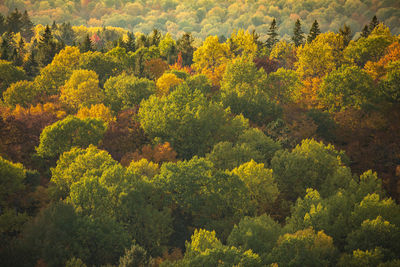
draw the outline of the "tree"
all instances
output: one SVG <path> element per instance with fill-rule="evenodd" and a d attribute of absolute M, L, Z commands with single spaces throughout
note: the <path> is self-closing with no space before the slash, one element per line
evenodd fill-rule
<path fill-rule="evenodd" d="M 304 196 L 307 188 L 313 188 L 321 191 L 324 196 L 332 195 L 338 189 L 347 187 L 351 179 L 351 170 L 342 163 L 347 161 L 343 152 L 336 151 L 332 145 L 326 146 L 322 143 L 307 139 L 302 141 L 301 145 L 297 145 L 291 152 L 285 151 L 278 151 L 275 155 L 271 162 L 271 166 L 274 172 L 280 192 L 288 199 L 294 201 L 299 197 Z"/>
<path fill-rule="evenodd" d="M 297 60 L 296 53 L 296 49 L 294 45 L 285 41 L 278 41 L 273 47 L 270 53 L 269 59 L 278 61 L 279 65 L 279 67 L 282 67 L 288 69 L 293 69 L 294 65 L 294 64 Z"/>
<path fill-rule="evenodd" d="M 29 17 L 29 16 L 26 9 L 23 14 L 21 19 L 22 25 L 21 33 L 22 37 L 26 39 L 27 42 L 29 42 L 33 36 L 33 28 L 34 26 Z"/>
<path fill-rule="evenodd" d="M 74 70 L 71 75 L 69 79 L 61 89 L 60 100 L 70 108 L 76 110 L 82 107 L 89 107 L 94 104 L 98 104 L 102 102 L 104 98 L 104 94 L 99 87 L 98 84 L 99 83 L 97 74 L 93 71 L 85 70 Z"/>
<path fill-rule="evenodd" d="M 103 104 L 95 104 L 97 105 L 92 105 L 90 108 L 84 107 L 78 110 L 76 117 L 80 119 L 91 118 L 96 118 L 101 120 L 107 123 L 108 124 L 116 120 L 114 116 L 112 114 L 110 109 Z"/>
<path fill-rule="evenodd" d="M 282 68 L 280 68 L 275 72 L 270 73 L 264 84 L 264 89 L 269 98 L 273 101 L 278 103 L 285 104 L 292 103 L 298 100 L 300 96 L 301 82 L 298 75 L 295 71 Z"/>
<path fill-rule="evenodd" d="M 185 229 L 181 232 L 176 234 L 182 235 L 192 227 L 204 227 L 207 229 L 215 229 L 222 237 L 226 238 L 233 226 L 238 220 L 242 216 L 250 212 L 249 199 L 247 193 L 248 192 L 244 184 L 236 175 L 232 175 L 222 172 L 212 172 L 212 162 L 205 159 L 194 157 L 188 161 L 179 161 L 176 163 L 167 162 L 161 166 L 160 174 L 153 178 L 156 185 L 167 195 L 171 197 L 173 207 L 182 214 Z"/>
<path fill-rule="evenodd" d="M 7 28 L 8 26 L 8 31 L 16 33 L 20 32 L 22 28 L 23 24 L 22 18 L 22 14 L 19 12 L 17 8 L 15 8 L 15 10 L 8 15 L 6 20 Z"/>
<path fill-rule="evenodd" d="M 75 42 L 75 32 L 74 32 L 70 23 L 70 22 L 65 23 L 64 21 L 60 26 L 59 24 L 60 38 L 59 36 L 61 43 L 62 41 L 65 45 L 70 46 L 74 44 Z"/>
<path fill-rule="evenodd" d="M 375 14 L 371 21 L 369 25 L 368 26 L 369 32 L 371 33 L 375 28 L 376 27 L 380 24 L 379 20 L 377 18 Z"/>
<path fill-rule="evenodd" d="M 148 266 L 150 260 L 145 249 L 138 245 L 132 245 L 130 249 L 125 249 L 125 254 L 120 258 L 119 262 L 119 266 L 122 267 L 143 267 Z"/>
<path fill-rule="evenodd" d="M 80 51 L 83 53 L 95 50 L 93 48 L 93 46 L 88 34 L 87 34 L 84 40 L 81 44 L 80 47 Z"/>
<path fill-rule="evenodd" d="M 40 143 L 36 150 L 38 154 L 43 157 L 56 157 L 69 150 L 74 146 L 82 147 L 84 148 L 92 144 L 97 145 L 102 138 L 106 130 L 106 127 L 103 121 L 89 118 L 82 120 L 72 116 L 68 116 L 68 117 L 44 128 L 40 136 Z"/>
<path fill-rule="evenodd" d="M 225 110 L 218 104 L 212 102 L 208 102 L 204 96 L 197 90 L 193 91 L 185 85 L 180 85 L 173 92 L 166 96 L 159 97 L 152 95 L 149 99 L 142 102 L 139 110 L 138 117 L 142 127 L 146 133 L 152 138 L 158 138 L 163 142 L 169 142 L 181 158 L 190 158 L 195 155 L 203 155 L 216 143 L 222 140 L 234 140 L 246 126 L 243 118 L 237 117 L 232 117 L 229 112 Z"/>
<path fill-rule="evenodd" d="M 53 59 L 53 58 L 57 52 L 58 49 L 56 41 L 55 41 L 51 30 L 49 26 L 47 25 L 42 36 L 40 38 L 38 45 L 37 59 L 40 66 L 43 67 L 47 66 Z"/>
<path fill-rule="evenodd" d="M 231 173 L 237 175 L 244 183 L 249 190 L 250 198 L 253 204 L 257 210 L 257 214 L 260 215 L 269 210 L 275 201 L 279 193 L 278 188 L 275 182 L 273 175 L 273 171 L 270 169 L 266 169 L 262 163 L 258 164 L 253 160 L 249 162 L 245 163 L 234 169 L 233 169 Z"/>
<path fill-rule="evenodd" d="M 191 33 L 184 33 L 177 41 L 177 49 L 180 54 L 181 52 L 181 54 L 183 61 L 183 65 L 185 66 L 189 66 L 192 64 L 193 60 L 194 47 L 193 46 L 194 39 Z"/>
<path fill-rule="evenodd" d="M 293 234 L 288 233 L 280 237 L 276 245 L 273 249 L 267 260 L 268 263 L 276 263 L 285 266 L 298 266 L 302 265 L 313 266 L 328 266 L 334 262 L 337 255 L 336 247 L 334 247 L 332 238 L 324 233 L 323 231 L 316 232 L 311 228 L 298 231 Z"/>
<path fill-rule="evenodd" d="M 168 32 L 164 37 L 159 43 L 158 48 L 159 46 L 161 56 L 166 60 L 168 64 L 173 64 L 175 61 L 177 54 L 177 46 L 175 41 Z"/>
<path fill-rule="evenodd" d="M 96 51 L 97 52 L 89 52 L 82 54 L 80 59 L 79 68 L 93 71 L 97 73 L 100 85 L 103 86 L 106 81 L 112 76 L 116 76 L 122 72 L 120 64 L 118 64 L 114 58 L 109 55 L 104 54 L 100 52 Z"/>
<path fill-rule="evenodd" d="M 154 82 L 149 80 L 145 78 L 138 78 L 132 75 L 127 75 L 125 73 L 115 77 L 111 77 L 104 85 L 105 97 L 105 102 L 114 112 L 118 112 L 125 109 L 133 108 L 138 105 L 139 105 L 141 101 L 146 99 L 156 91 Z"/>
<path fill-rule="evenodd" d="M 347 47 L 352 39 L 353 35 L 352 31 L 351 30 L 350 26 L 344 24 L 342 28 L 339 29 L 339 34 L 343 36 L 344 47 Z"/>
<path fill-rule="evenodd" d="M 26 78 L 25 72 L 24 72 L 22 68 L 13 66 L 12 63 L 4 60 L 0 60 L 0 74 L 1 72 L 0 81 L 0 93 L 2 93 L 13 83 L 21 80 L 25 80 Z"/>
<path fill-rule="evenodd" d="M 296 47 L 297 47 L 304 44 L 304 42 L 305 36 L 304 38 L 304 33 L 301 28 L 301 23 L 299 19 L 297 19 L 295 23 L 295 25 L 293 30 L 293 34 L 292 38 L 291 38 Z"/>
<path fill-rule="evenodd" d="M 169 94 L 172 89 L 181 84 L 185 81 L 181 79 L 172 73 L 164 73 L 161 77 L 157 79 L 157 83 L 156 83 L 158 90 L 158 95 L 165 95 Z"/>
<path fill-rule="evenodd" d="M 254 35 L 249 32 L 250 31 L 239 30 L 238 32 L 234 31 L 231 35 L 231 36 L 227 41 L 228 44 L 231 51 L 233 55 L 237 57 L 241 57 L 249 59 L 253 59 L 255 57 L 257 50 L 257 45 L 254 39 Z"/>
<path fill-rule="evenodd" d="M 275 18 L 271 21 L 270 27 L 267 33 L 268 38 L 266 42 L 266 46 L 270 49 L 272 49 L 272 48 L 278 40 L 277 35 L 278 37 L 277 29 L 278 29 L 277 27 Z"/>
<path fill-rule="evenodd" d="M 307 37 L 307 43 L 311 43 L 312 41 L 316 39 L 316 38 L 321 32 L 319 28 L 319 24 L 318 24 L 317 20 L 315 20 L 312 25 L 310 29 L 310 31 Z"/>
<path fill-rule="evenodd" d="M 319 92 L 319 96 L 322 101 L 331 111 L 349 108 L 362 108 L 363 105 L 373 102 L 376 98 L 376 94 L 374 91 L 372 78 L 363 70 L 356 66 L 343 66 L 338 69 L 333 71 L 324 78 Z"/>
<path fill-rule="evenodd" d="M 23 68 L 28 76 L 31 77 L 36 77 L 39 72 L 38 66 L 38 62 L 36 60 L 34 51 L 32 51 L 29 55 L 27 60 L 24 62 L 23 67 Z"/>
<path fill-rule="evenodd" d="M 242 250 L 242 251 L 251 250 L 261 256 L 269 254 L 275 246 L 278 239 L 282 232 L 281 226 L 276 222 L 269 216 L 265 214 L 258 217 L 245 217 L 240 220 L 239 224 L 235 225 L 231 233 L 228 238 L 227 243 L 230 246 L 234 246 Z"/>
<path fill-rule="evenodd" d="M 3 92 L 3 99 L 5 103 L 9 106 L 13 107 L 18 104 L 24 107 L 34 104 L 37 97 L 38 92 L 36 87 L 34 83 L 29 81 L 23 80 L 25 81 L 19 81 L 15 83 L 11 84 L 5 92 Z"/>

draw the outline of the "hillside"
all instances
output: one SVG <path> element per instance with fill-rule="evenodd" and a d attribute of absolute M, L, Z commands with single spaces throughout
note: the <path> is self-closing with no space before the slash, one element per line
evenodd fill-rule
<path fill-rule="evenodd" d="M 125 28 L 130 31 L 148 33 L 154 28 L 178 37 L 185 32 L 192 32 L 195 37 L 203 39 L 210 35 L 223 35 L 227 37 L 236 29 L 256 30 L 263 38 L 267 32 L 272 19 L 276 18 L 280 36 L 291 35 L 294 22 L 299 18 L 303 23 L 304 31 L 308 30 L 315 19 L 319 21 L 322 31 L 336 31 L 345 23 L 350 26 L 353 32 L 359 32 L 366 23 L 375 15 L 388 26 L 394 34 L 400 34 L 400 1 L 396 0 L 250 0 L 231 0 L 225 1 L 197 0 L 150 0 L 146 1 L 122 0 L 78 0 L 72 1 L 50 0 L 46 1 L 26 0 L 6 0 L 0 2 L 0 12 L 6 14 L 16 8 L 22 11 L 26 9 L 35 24 L 52 24 L 53 20 L 58 23 L 69 22 L 73 25 L 98 26 L 113 26 Z"/>

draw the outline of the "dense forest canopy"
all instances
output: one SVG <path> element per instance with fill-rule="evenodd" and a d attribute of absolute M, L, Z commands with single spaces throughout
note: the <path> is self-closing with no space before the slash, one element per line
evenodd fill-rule
<path fill-rule="evenodd" d="M 287 6 L 308 4 L 308 8 L 325 12 L 320 16 L 291 19 L 286 36 L 282 36 L 283 23 L 280 17 L 271 17 L 264 31 L 253 31 L 244 24 L 231 31 L 220 24 L 209 24 L 222 32 L 193 33 L 171 29 L 141 29 L 106 26 L 87 27 L 86 21 L 94 21 L 88 14 L 93 11 L 128 10 L 131 3 L 108 1 L 97 6 L 95 1 L 67 2 L 71 9 L 64 7 L 65 2 L 4 2 L 12 10 L 0 18 L 0 259 L 1 266 L 266 266 L 400 266 L 400 36 L 378 10 L 362 23 L 358 35 L 348 16 L 332 29 L 324 23 L 332 13 L 323 9 L 328 1 L 298 1 L 276 2 L 278 12 Z M 147 9 L 154 6 L 174 17 L 174 12 L 186 19 L 193 18 L 188 9 L 182 10 L 188 2 L 132 3 L 146 13 L 158 18 L 162 16 Z M 205 10 L 203 19 L 222 18 L 218 12 L 240 12 L 239 3 L 226 1 L 217 9 L 210 0 L 193 3 L 195 10 Z M 26 6 L 31 6 L 54 15 L 60 10 L 73 14 L 63 22 L 35 25 L 32 21 L 45 16 L 21 10 Z M 397 3 L 387 1 L 372 1 L 361 7 L 375 8 Z M 245 13 L 262 1 L 242 2 L 245 18 L 252 18 Z M 339 14 L 360 8 L 359 1 Z"/>
<path fill-rule="evenodd" d="M 350 26 L 353 32 L 360 32 L 365 24 L 375 15 L 388 26 L 394 34 L 400 34 L 400 2 L 396 0 L 260 0 L 234 0 L 222 1 L 200 0 L 81 0 L 62 1 L 58 0 L 34 0 L 5 0 L 0 3 L 0 12 L 6 14 L 17 8 L 22 11 L 26 9 L 35 24 L 51 24 L 54 20 L 58 23 L 68 22 L 76 26 L 82 25 L 94 27 L 101 27 L 106 26 L 121 27 L 133 32 L 149 33 L 155 28 L 168 33 L 177 38 L 185 32 L 192 32 L 195 38 L 205 39 L 208 35 L 218 35 L 228 37 L 235 29 L 256 30 L 264 39 L 271 23 L 275 17 L 279 30 L 279 36 L 287 38 L 291 33 L 293 23 L 298 19 L 302 20 L 306 28 L 310 27 L 315 19 L 319 21 L 322 32 L 330 30 L 335 31 L 345 23 Z"/>

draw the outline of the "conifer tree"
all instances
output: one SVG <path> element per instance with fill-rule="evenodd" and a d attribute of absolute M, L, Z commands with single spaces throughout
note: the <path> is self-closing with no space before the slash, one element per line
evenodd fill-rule
<path fill-rule="evenodd" d="M 379 25 L 379 22 L 376 16 L 374 16 L 371 21 L 368 28 L 369 28 L 369 33 L 371 33 L 375 28 L 375 27 Z"/>
<path fill-rule="evenodd" d="M 60 38 L 65 44 L 70 46 L 74 44 L 75 40 L 75 32 L 74 32 L 70 23 L 71 22 L 65 23 L 65 22 L 61 24 L 59 28 L 60 32 Z"/>
<path fill-rule="evenodd" d="M 157 46 L 159 45 L 161 38 L 161 34 L 157 29 L 153 29 L 153 30 L 150 36 L 149 37 L 149 46 L 153 46 L 151 45 Z"/>
<path fill-rule="evenodd" d="M 369 26 L 367 25 L 366 24 L 361 32 L 360 37 L 364 38 L 368 37 L 370 33 L 369 30 Z"/>
<path fill-rule="evenodd" d="M 194 40 L 192 34 L 190 33 L 186 33 L 182 35 L 182 36 L 177 42 L 177 46 L 178 50 L 181 54 L 183 60 L 183 64 L 186 65 L 190 65 L 192 64 L 194 49 L 193 44 Z"/>
<path fill-rule="evenodd" d="M 319 28 L 319 25 L 316 19 L 313 23 L 308 36 L 307 37 L 307 43 L 311 43 L 321 32 Z"/>
<path fill-rule="evenodd" d="M 296 47 L 300 46 L 300 45 L 304 44 L 304 38 L 305 40 L 304 33 L 301 28 L 301 23 L 299 19 L 298 18 L 296 22 L 295 23 L 295 27 L 294 25 L 292 40 Z"/>
<path fill-rule="evenodd" d="M 344 45 L 347 46 L 350 42 L 353 36 L 351 29 L 348 25 L 344 24 L 342 28 L 339 29 L 339 34 L 343 36 Z"/>
<path fill-rule="evenodd" d="M 30 41 L 34 34 L 33 29 L 34 26 L 30 19 L 26 9 L 22 15 L 21 22 L 22 20 L 22 26 L 21 33 L 22 37 L 24 37 L 27 42 L 31 42 Z"/>
<path fill-rule="evenodd" d="M 89 51 L 93 51 L 94 50 L 93 47 L 92 43 L 88 34 L 87 34 L 83 42 L 80 47 L 81 52 L 84 53 Z"/>
<path fill-rule="evenodd" d="M 16 33 L 20 32 L 22 27 L 22 14 L 18 11 L 17 7 L 15 10 L 8 15 L 6 24 L 9 31 Z"/>
<path fill-rule="evenodd" d="M 6 20 L 4 16 L 2 16 L 4 15 L 0 13 L 0 35 L 4 33 L 7 29 L 6 24 Z"/>
<path fill-rule="evenodd" d="M 136 51 L 136 47 L 135 38 L 134 34 L 130 32 L 128 32 L 127 37 L 128 35 L 127 43 L 126 41 L 125 46 L 126 52 L 134 52 Z"/>
<path fill-rule="evenodd" d="M 266 42 L 266 46 L 271 49 L 274 45 L 277 41 L 278 43 L 277 35 L 278 37 L 276 21 L 274 18 L 273 21 L 272 21 L 269 29 L 267 34 L 268 36 L 268 38 Z"/>
<path fill-rule="evenodd" d="M 34 77 L 39 73 L 38 64 L 35 58 L 35 51 L 33 50 L 29 55 L 27 61 L 23 64 L 23 68 L 28 76 L 30 77 Z"/>
<path fill-rule="evenodd" d="M 37 59 L 40 66 L 43 67 L 49 64 L 50 63 L 57 52 L 57 45 L 52 34 L 50 27 L 47 25 L 43 34 L 40 39 L 39 43 L 38 44 L 38 50 Z"/>

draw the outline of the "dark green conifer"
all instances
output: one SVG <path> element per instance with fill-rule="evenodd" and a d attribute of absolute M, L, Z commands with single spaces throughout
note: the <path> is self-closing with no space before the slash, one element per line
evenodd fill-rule
<path fill-rule="evenodd" d="M 316 19 L 313 23 L 309 33 L 307 37 L 307 43 L 311 43 L 321 32 L 317 21 Z"/>
<path fill-rule="evenodd" d="M 343 36 L 344 45 L 347 46 L 349 46 L 348 45 L 352 39 L 353 35 L 351 29 L 348 25 L 344 24 L 342 28 L 339 29 L 339 34 Z"/>
<path fill-rule="evenodd" d="M 7 26 L 7 30 L 12 32 L 17 33 L 21 31 L 22 25 L 22 15 L 18 10 L 17 8 L 7 16 L 6 22 Z"/>
<path fill-rule="evenodd" d="M 21 34 L 24 39 L 29 43 L 34 34 L 33 29 L 34 26 L 30 19 L 28 14 L 26 9 L 22 15 L 21 22 L 22 20 L 22 25 Z"/>
<path fill-rule="evenodd" d="M 93 47 L 92 43 L 88 34 L 87 34 L 83 42 L 80 47 L 81 52 L 84 53 L 89 51 L 93 51 L 94 50 Z"/>
<path fill-rule="evenodd" d="M 278 37 L 277 29 L 278 29 L 276 24 L 276 20 L 274 18 L 273 21 L 272 21 L 269 29 L 267 33 L 268 37 L 267 41 L 266 42 L 266 46 L 271 49 L 275 44 L 277 41 L 278 43 L 277 35 Z"/>
<path fill-rule="evenodd" d="M 301 23 L 299 19 L 298 18 L 296 22 L 295 23 L 295 27 L 294 25 L 292 40 L 296 47 L 300 46 L 300 45 L 304 44 L 304 38 L 305 40 L 304 33 L 301 28 Z"/>

